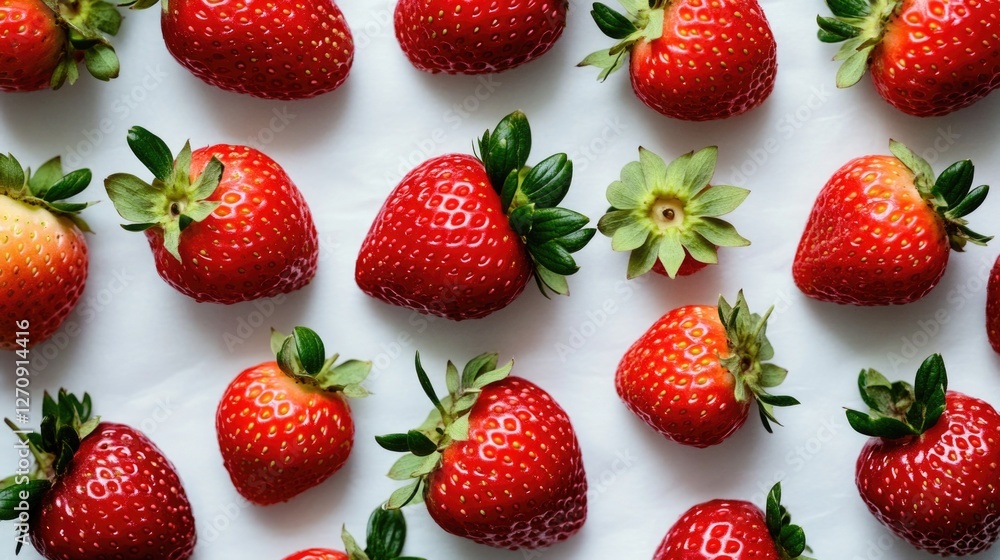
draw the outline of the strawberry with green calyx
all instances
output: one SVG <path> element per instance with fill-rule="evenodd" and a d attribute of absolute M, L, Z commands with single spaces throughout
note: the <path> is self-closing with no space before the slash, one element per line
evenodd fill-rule
<path fill-rule="evenodd" d="M 424 501 L 430 515 L 444 531 L 490 546 L 515 550 L 544 547 L 573 536 L 585 523 L 587 506 L 587 484 L 579 444 L 569 418 L 548 393 L 525 379 L 509 376 L 513 362 L 498 368 L 498 354 L 483 354 L 470 361 L 461 372 L 449 361 L 446 376 L 449 395 L 439 400 L 417 354 L 416 367 L 420 385 L 435 407 L 422 425 L 410 431 L 375 438 L 387 450 L 405 453 L 390 470 L 389 478 L 411 482 L 393 493 L 386 507 L 393 509 Z"/>
<path fill-rule="evenodd" d="M 345 546 L 346 553 L 330 549 L 318 548 L 303 550 L 284 558 L 284 560 L 424 560 L 416 557 L 401 556 L 405 543 L 407 527 L 402 510 L 379 507 L 370 516 L 367 529 L 367 545 L 363 550 L 344 525 L 341 536 Z"/>
<path fill-rule="evenodd" d="M 144 434 L 128 426 L 105 422 L 91 416 L 92 402 L 86 393 L 81 400 L 61 389 L 56 400 L 46 392 L 43 399 L 43 417 L 39 432 L 24 433 L 8 420 L 7 424 L 14 429 L 35 460 L 33 468 L 0 482 L 0 519 L 27 523 L 31 542 L 41 556 L 49 560 L 101 560 L 109 558 L 156 558 L 184 560 L 192 555 L 196 540 L 194 520 L 186 494 L 173 466 Z M 122 539 L 122 535 L 142 535 L 136 539 Z M 28 505 L 27 513 L 20 511 L 23 505 Z"/>
<path fill-rule="evenodd" d="M 363 398 L 369 394 L 361 384 L 371 370 L 371 361 L 348 360 L 337 365 L 338 354 L 327 358 L 324 344 L 316 332 L 304 327 L 296 327 L 290 337 L 273 330 L 270 344 L 277 359 L 245 370 L 232 381 L 220 399 L 216 414 L 216 430 L 224 464 L 237 491 L 253 504 L 266 505 L 286 501 L 323 482 L 343 467 L 350 455 L 354 445 L 354 424 L 347 398 Z"/>
<path fill-rule="evenodd" d="M 193 151 L 187 142 L 175 161 L 163 140 L 141 127 L 133 127 L 128 134 L 128 142 L 133 152 L 155 176 L 151 184 L 132 175 L 121 173 L 108 176 L 105 187 L 119 214 L 131 223 L 122 226 L 128 231 L 145 231 L 160 276 L 169 284 L 195 300 L 228 304 L 275 296 L 302 288 L 315 276 L 318 260 L 317 231 L 309 208 L 299 190 L 278 163 L 254 148 L 234 145 L 213 145 Z"/>
<path fill-rule="evenodd" d="M 78 213 L 94 203 L 70 202 L 66 200 L 82 192 L 91 183 L 91 171 L 83 168 L 64 175 L 60 158 L 56 157 L 46 162 L 33 173 L 24 167 L 11 155 L 0 154 L 0 256 L 0 292 L 5 296 L 0 301 L 0 350 L 24 350 L 46 340 L 54 334 L 73 310 L 83 292 L 88 274 L 89 258 L 84 232 L 92 231 Z"/>
<path fill-rule="evenodd" d="M 897 535 L 917 548 L 944 556 L 974 554 L 990 548 L 1000 536 L 1000 490 L 996 482 L 1000 473 L 1000 414 L 987 402 L 949 389 L 947 374 L 942 355 L 934 354 L 919 366 L 914 385 L 901 381 L 891 382 L 874 369 L 861 370 L 858 381 L 862 399 L 872 409 L 868 412 L 847 410 L 847 419 L 856 431 L 871 438 L 861 451 L 856 468 L 856 483 L 860 494 L 872 515 Z"/>
<path fill-rule="evenodd" d="M 640 146 L 640 159 L 626 165 L 621 174 L 621 179 L 611 184 L 606 195 L 612 207 L 599 221 L 598 227 L 602 234 L 612 238 L 612 248 L 616 251 L 631 251 L 627 278 L 634 278 L 653 270 L 672 278 L 692 274 L 707 265 L 718 263 L 717 247 L 745 247 L 751 243 L 737 233 L 732 225 L 718 218 L 735 210 L 750 193 L 746 189 L 730 186 L 709 184 L 715 172 L 718 151 L 715 146 L 684 155 L 667 165 L 662 158 Z"/>

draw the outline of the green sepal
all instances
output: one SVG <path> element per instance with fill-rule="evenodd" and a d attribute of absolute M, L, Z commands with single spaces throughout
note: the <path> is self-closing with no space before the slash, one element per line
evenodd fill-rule
<path fill-rule="evenodd" d="M 379 506 L 370 516 L 368 521 L 365 553 L 372 560 L 391 560 L 398 559 L 402 553 L 405 545 L 407 529 L 403 512 L 398 510 L 389 510 Z"/>
<path fill-rule="evenodd" d="M 84 62 L 85 66 L 91 75 L 102 81 L 109 81 L 119 76 L 120 70 L 120 63 L 113 47 L 98 43 L 84 50 Z"/>
<path fill-rule="evenodd" d="M 792 523 L 791 515 L 781 503 L 781 486 L 780 482 L 774 485 L 768 493 L 765 510 L 766 525 L 779 553 L 779 557 L 783 560 L 813 560 L 801 555 L 807 551 L 811 551 L 807 545 L 805 533 L 801 527 Z"/>
<path fill-rule="evenodd" d="M 88 169 L 80 169 L 64 174 L 59 156 L 46 161 L 34 174 L 30 169 L 24 169 L 12 154 L 0 154 L 0 195 L 31 205 L 42 207 L 54 214 L 68 218 L 83 232 L 92 232 L 87 223 L 79 216 L 80 212 L 97 202 L 69 202 L 65 200 L 82 193 L 92 180 L 92 172 Z"/>
<path fill-rule="evenodd" d="M 289 336 L 272 329 L 270 344 L 279 367 L 286 375 L 300 382 L 309 384 L 321 390 L 339 392 L 350 398 L 361 398 L 370 394 L 361 384 L 369 375 L 372 365 L 371 361 L 347 360 L 338 364 L 339 354 L 326 357 L 326 349 L 319 335 L 314 331 L 305 327 L 295 327 Z"/>
<path fill-rule="evenodd" d="M 0 521 L 8 521 L 17 519 L 20 513 L 17 509 L 22 501 L 21 493 L 27 493 L 28 511 L 29 515 L 36 511 L 45 492 L 49 490 L 52 482 L 42 479 L 34 479 L 22 484 L 7 486 L 0 490 Z"/>
<path fill-rule="evenodd" d="M 503 118 L 493 131 L 487 130 L 479 141 L 479 151 L 478 156 L 485 166 L 492 185 L 496 189 L 501 189 L 511 172 L 520 170 L 526 164 L 531 148 L 531 139 L 530 128 L 526 115 L 520 111 L 516 111 Z"/>
<path fill-rule="evenodd" d="M 594 3 L 591 14 L 595 22 L 604 34 L 617 41 L 611 48 L 599 50 L 590 54 L 579 63 L 578 67 L 593 66 L 601 70 L 597 78 L 602 82 L 611 74 L 624 66 L 626 60 L 636 42 L 657 40 L 663 36 L 665 2 L 622 0 L 621 4 L 626 8 L 626 14 L 620 13 L 602 3 Z"/>
<path fill-rule="evenodd" d="M 119 76 L 120 64 L 108 37 L 118 34 L 123 19 L 114 4 L 101 0 L 78 0 L 73 2 L 61 0 L 43 0 L 44 4 L 53 12 L 59 26 L 62 30 L 62 36 L 58 39 L 65 45 L 61 57 L 52 74 L 49 85 L 54 90 L 60 89 L 66 83 L 74 84 L 79 77 L 77 56 L 82 54 L 84 65 L 90 74 L 105 82 Z"/>
<path fill-rule="evenodd" d="M 819 28 L 817 36 L 820 41 L 827 43 L 843 43 L 834 60 L 844 61 L 837 74 L 836 83 L 839 88 L 851 87 L 863 77 L 868 68 L 872 53 L 883 37 L 886 26 L 895 15 L 897 10 L 902 4 L 902 0 L 826 0 L 835 17 L 818 16 L 816 20 Z"/>
<path fill-rule="evenodd" d="M 918 369 L 914 385 L 902 381 L 890 382 L 880 373 L 872 369 L 862 370 L 857 381 L 863 401 L 871 408 L 867 413 L 847 409 L 848 420 L 853 429 L 864 435 L 886 439 L 895 439 L 920 435 L 935 425 L 946 409 L 947 373 L 941 354 L 934 354 L 925 359 Z"/>

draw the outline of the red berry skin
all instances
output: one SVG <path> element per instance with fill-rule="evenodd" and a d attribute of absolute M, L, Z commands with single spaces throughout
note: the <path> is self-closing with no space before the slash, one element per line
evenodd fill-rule
<path fill-rule="evenodd" d="M 900 160 L 890 156 L 868 156 L 853 160 L 836 172 L 820 193 L 810 215 L 793 264 L 793 274 L 796 285 L 808 296 L 824 301 L 867 306 L 911 303 L 923 297 L 935 287 L 945 272 L 951 250 L 944 221 L 921 197 L 914 185 L 914 175 Z"/>
<path fill-rule="evenodd" d="M 1000 353 L 1000 258 L 998 258 L 990 274 L 987 292 L 987 298 L 986 317 L 988 338 L 992 347 L 996 352 Z"/>
<path fill-rule="evenodd" d="M 67 471 L 55 480 L 51 489 L 43 498 L 41 507 L 31 521 L 31 540 L 39 554 L 49 560 L 105 560 L 113 558 L 183 560 L 191 557 L 196 541 L 195 524 L 190 505 L 174 467 L 145 435 L 128 426 L 102 422 L 94 432 L 84 438 Z"/>
<path fill-rule="evenodd" d="M 955 2 L 939 2 L 931 0 L 905 0 L 896 16 L 889 21 L 881 41 L 872 53 L 870 69 L 873 82 L 879 94 L 891 104 L 907 114 L 924 117 L 944 115 L 972 104 L 986 96 L 1000 85 L 1000 41 L 996 38 L 1000 30 L 1000 0 L 963 0 Z"/>
<path fill-rule="evenodd" d="M 567 414 L 544 390 L 523 378 L 509 377 L 485 387 L 470 413 L 470 436 L 468 440 L 453 443 L 444 451 L 441 466 L 429 476 L 425 501 L 430 515 L 444 531 L 493 547 L 515 549 L 544 547 L 569 538 L 584 525 L 587 508 L 587 484 L 580 447 Z"/>
<path fill-rule="evenodd" d="M 751 400 L 737 401 L 735 396 L 736 378 L 720 362 L 719 357 L 728 357 L 730 353 L 726 332 L 718 317 L 718 308 L 713 306 L 686 306 L 671 311 L 661 318 L 629 348 L 619 364 L 615 379 L 616 390 L 627 407 L 655 430 L 667 438 L 682 444 L 701 448 L 719 444 L 744 425 L 749 415 Z"/>
<path fill-rule="evenodd" d="M 65 33 L 60 27 L 52 10 L 41 0 L 0 0 L 0 92 L 25 92 L 49 89 L 52 76 L 62 57 L 65 47 Z"/>
<path fill-rule="evenodd" d="M 714 500 L 691 507 L 668 532 L 654 555 L 653 560 L 778 560 L 782 559 L 768 530 L 764 514 L 757 506 L 745 501 Z"/>
<path fill-rule="evenodd" d="M 448 155 L 429 160 L 407 174 L 385 202 L 362 245 L 356 265 L 356 282 L 365 293 L 388 303 L 454 320 L 482 318 L 507 306 L 523 291 L 532 274 L 531 259 L 524 244 L 511 227 L 481 161 L 469 155 Z"/>
<path fill-rule="evenodd" d="M 329 549 L 313 548 L 314 549 L 303 550 L 288 556 L 282 560 L 349 560 L 349 556 L 342 552 Z"/>
<path fill-rule="evenodd" d="M 0 306 L 0 349 L 11 350 L 22 348 L 17 340 L 26 340 L 29 348 L 51 337 L 74 309 L 85 287 L 89 265 L 88 248 L 82 232 L 68 218 L 55 215 L 42 207 L 28 204 L 0 195 Z M 25 320 L 29 322 L 28 329 L 19 329 L 15 323 Z M 28 332 L 27 336 L 18 336 L 18 332 Z"/>
<path fill-rule="evenodd" d="M 318 237 L 311 213 L 301 193 L 281 167 L 260 151 L 245 146 L 217 145 L 193 151 L 190 176 L 197 178 L 213 155 L 223 163 L 225 170 L 219 185 L 207 200 L 223 202 L 208 219 L 190 224 L 180 235 L 180 262 L 163 248 L 162 230 L 153 227 L 145 232 L 154 256 L 158 272 L 167 283 L 197 301 L 229 304 L 275 296 L 302 288 L 315 276 L 318 264 Z"/>
<path fill-rule="evenodd" d="M 161 19 L 162 32 L 168 50 L 183 66 L 205 82 L 225 90 L 263 98 L 289 100 L 309 98 L 334 90 L 346 80 L 353 61 L 354 47 L 352 36 L 342 12 L 331 0 L 241 0 L 237 2 L 206 0 L 165 0 L 167 8 Z"/>
<path fill-rule="evenodd" d="M 947 409 L 936 424 L 920 436 L 894 440 L 870 439 L 863 449 L 857 462 L 856 483 L 861 496 L 873 515 L 896 534 L 918 548 L 943 556 L 972 554 L 988 549 L 1000 535 L 1000 488 L 996 485 L 1000 472 L 1000 415 L 986 402 L 950 390 L 946 395 Z"/>
<path fill-rule="evenodd" d="M 682 263 L 676 274 L 677 277 L 689 276 L 698 272 L 708 266 L 708 263 L 701 262 L 693 258 L 688 253 Z M 669 277 L 667 272 L 660 260 L 656 260 L 652 269 L 654 273 Z"/>
<path fill-rule="evenodd" d="M 630 73 L 633 90 L 639 99 L 649 107 L 669 117 L 691 121 L 717 120 L 739 115 L 760 105 L 770 96 L 775 84 L 777 68 L 776 43 L 765 14 L 756 0 L 677 0 L 666 7 L 664 17 L 664 35 L 656 40 L 642 39 L 633 46 L 630 61 Z"/>
<path fill-rule="evenodd" d="M 501 72 L 534 60 L 550 50 L 563 33 L 569 1 L 565 0 L 500 0 L 488 5 L 478 0 L 398 0 L 394 17 L 396 36 L 406 56 L 417 69 L 433 73 L 466 74 L 481 74 Z"/>
<path fill-rule="evenodd" d="M 246 370 L 237 376 L 226 389 L 216 412 L 216 429 L 224 464 L 236 489 L 244 498 L 258 505 L 268 505 L 285 501 L 323 482 L 343 467 L 353 449 L 354 425 L 347 399 L 339 392 L 325 391 L 295 381 L 282 372 L 276 362 L 268 362 Z"/>

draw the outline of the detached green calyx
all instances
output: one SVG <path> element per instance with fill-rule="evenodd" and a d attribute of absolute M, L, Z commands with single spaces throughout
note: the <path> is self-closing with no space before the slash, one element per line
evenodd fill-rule
<path fill-rule="evenodd" d="M 469 414 L 483 388 L 508 376 L 513 366 L 513 360 L 498 368 L 498 353 L 483 354 L 471 360 L 460 374 L 456 366 L 449 361 L 447 365 L 446 380 L 449 393 L 443 400 L 438 398 L 417 354 L 415 360 L 415 366 L 421 387 L 435 407 L 424 422 L 417 428 L 406 433 L 400 433 L 375 437 L 378 444 L 386 450 L 405 453 L 393 466 L 388 473 L 389 478 L 401 481 L 412 480 L 409 484 L 396 490 L 391 496 L 387 504 L 388 509 L 398 509 L 409 504 L 423 502 L 427 476 L 440 465 L 442 451 L 455 441 L 463 441 L 469 439 Z"/>
<path fill-rule="evenodd" d="M 783 560 L 814 560 L 803 555 L 804 552 L 812 550 L 807 546 L 805 532 L 800 526 L 792 524 L 791 515 L 781 503 L 781 482 L 774 484 L 767 497 L 765 516 L 768 530 L 778 549 L 779 557 Z"/>
<path fill-rule="evenodd" d="M 207 200 L 219 185 L 225 167 L 215 156 L 207 163 L 199 177 L 190 177 L 192 151 L 188 141 L 175 160 L 166 144 L 159 138 L 143 128 L 137 126 L 130 129 L 127 140 L 132 151 L 155 177 L 151 185 L 132 175 L 120 173 L 109 176 L 105 181 L 106 190 L 120 216 L 133 223 L 122 225 L 127 231 L 143 231 L 155 227 L 162 229 L 164 248 L 180 262 L 179 245 L 181 232 L 193 222 L 201 222 L 210 216 L 221 202 Z"/>
<path fill-rule="evenodd" d="M 611 74 L 623 66 L 634 44 L 642 40 L 657 40 L 663 36 L 664 16 L 664 8 L 671 0 L 619 0 L 626 10 L 626 14 L 622 14 L 602 3 L 594 3 L 591 15 L 603 33 L 619 42 L 609 49 L 602 49 L 587 56 L 578 66 L 595 66 L 601 70 L 598 79 L 603 82 Z"/>
<path fill-rule="evenodd" d="M 744 402 L 750 397 L 757 402 L 759 415 L 766 430 L 772 433 L 771 422 L 780 425 L 774 415 L 774 407 L 785 407 L 801 404 L 795 398 L 788 396 L 777 396 L 769 394 L 766 389 L 778 386 L 785 380 L 788 371 L 766 361 L 773 358 L 774 351 L 766 335 L 767 321 L 773 310 L 773 306 L 763 316 L 751 313 L 741 289 L 738 295 L 735 306 L 731 306 L 721 295 L 718 306 L 720 320 L 726 331 L 730 353 L 728 357 L 719 359 L 722 365 L 728 369 L 736 379 L 735 394 L 737 401 Z"/>
<path fill-rule="evenodd" d="M 345 549 L 350 560 L 425 560 L 421 558 L 401 556 L 405 543 L 407 529 L 403 512 L 398 509 L 387 509 L 379 506 L 370 516 L 367 527 L 366 548 L 362 549 L 344 526 L 342 530 L 342 539 L 345 545 Z"/>
<path fill-rule="evenodd" d="M 818 38 L 825 43 L 844 43 L 833 60 L 844 61 L 838 72 L 836 80 L 838 88 L 845 88 L 855 85 L 867 71 L 872 51 L 882 40 L 887 24 L 903 4 L 903 0 L 826 0 L 835 17 L 816 16 L 819 27 Z"/>
<path fill-rule="evenodd" d="M 324 344 L 316 332 L 305 327 L 294 327 L 292 335 L 285 335 L 272 329 L 271 338 L 271 346 L 280 369 L 287 375 L 301 383 L 305 383 L 326 391 L 338 391 L 351 398 L 364 398 L 370 393 L 361 385 L 370 372 L 372 365 L 371 361 L 348 360 L 336 365 L 339 355 L 335 353 L 327 359 Z"/>
<path fill-rule="evenodd" d="M 501 206 L 508 217 L 510 225 L 521 238 L 532 258 L 536 283 L 544 296 L 550 291 L 560 295 L 568 295 L 569 289 L 566 277 L 580 270 L 571 254 L 582 249 L 595 235 L 596 229 L 583 227 L 590 221 L 586 216 L 557 206 L 567 194 L 572 178 L 572 163 L 565 154 L 553 155 L 533 167 L 526 166 L 531 146 L 531 132 L 526 116 L 517 110 L 503 119 L 491 133 L 488 129 L 478 143 L 478 156 L 486 168 L 491 184 L 501 197 Z"/>
<path fill-rule="evenodd" d="M 113 47 L 106 36 L 115 36 L 120 28 L 122 17 L 114 4 L 101 0 L 43 0 L 47 7 L 55 13 L 60 25 L 66 29 L 66 45 L 64 54 L 54 72 L 50 82 L 51 89 L 58 89 L 67 82 L 73 85 L 79 77 L 76 55 L 82 52 L 84 64 L 90 74 L 99 80 L 106 81 L 118 77 L 120 70 L 120 63 Z"/>
<path fill-rule="evenodd" d="M 862 398 L 871 410 L 867 413 L 847 409 L 847 417 L 851 427 L 863 435 L 888 439 L 895 439 L 920 435 L 935 425 L 945 410 L 948 379 L 944 362 L 941 354 L 934 354 L 927 358 L 918 369 L 914 385 L 901 381 L 891 383 L 880 373 L 873 369 L 862 370 L 859 376 L 858 383 Z"/>
<path fill-rule="evenodd" d="M 0 154 L 0 195 L 29 204 L 45 208 L 54 214 L 67 217 L 82 231 L 91 232 L 90 228 L 78 213 L 97 202 L 74 203 L 64 201 L 84 191 L 89 184 L 93 176 L 89 169 L 80 169 L 64 175 L 60 157 L 53 158 L 43 164 L 33 175 L 30 169 L 24 169 L 14 156 Z"/>
<path fill-rule="evenodd" d="M 981 185 L 973 190 L 974 165 L 968 160 L 960 161 L 950 166 L 935 179 L 934 171 L 928 162 L 897 141 L 891 139 L 890 146 L 891 153 L 915 174 L 914 184 L 921 196 L 937 213 L 943 219 L 952 250 L 962 252 L 968 242 L 978 245 L 984 246 L 994 237 L 982 235 L 971 230 L 965 217 L 980 207 L 987 197 L 989 190 L 988 185 Z"/>
<path fill-rule="evenodd" d="M 733 226 L 718 217 L 734 211 L 749 194 L 748 190 L 726 185 L 709 186 L 717 164 L 717 147 L 711 147 L 684 155 L 667 165 L 662 158 L 640 146 L 640 159 L 626 164 L 621 173 L 621 179 L 611 184 L 607 191 L 607 198 L 612 207 L 599 221 L 598 227 L 602 234 L 612 238 L 612 249 L 631 252 L 628 268 L 628 278 L 634 278 L 650 271 L 658 259 L 671 279 L 675 276 L 688 255 L 699 262 L 713 264 L 718 262 L 717 248 L 746 246 L 751 243 L 739 234 Z"/>

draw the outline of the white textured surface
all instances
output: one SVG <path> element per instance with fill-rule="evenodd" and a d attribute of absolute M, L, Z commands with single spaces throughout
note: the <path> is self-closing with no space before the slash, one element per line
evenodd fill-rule
<path fill-rule="evenodd" d="M 663 119 L 633 98 L 625 72 L 597 84 L 594 70 L 573 67 L 590 51 L 609 44 L 589 18 L 589 4 L 574 1 L 567 32 L 552 52 L 528 66 L 491 78 L 431 76 L 412 70 L 395 44 L 388 0 L 341 2 L 359 44 L 355 64 L 346 86 L 321 98 L 299 103 L 268 102 L 226 93 L 205 85 L 174 62 L 161 43 L 156 11 L 129 15 L 117 44 L 125 72 L 109 85 L 86 79 L 59 92 L 0 96 L 0 147 L 33 167 L 58 152 L 70 168 L 86 164 L 98 177 L 87 198 L 107 199 L 99 179 L 118 170 L 147 175 L 124 143 L 127 127 L 138 123 L 162 135 L 175 150 L 189 137 L 195 146 L 224 142 L 255 144 L 283 165 L 303 191 L 318 221 L 323 254 L 315 282 L 277 304 L 262 302 L 226 307 L 195 304 L 159 280 L 144 238 L 119 229 L 119 218 L 106 200 L 86 213 L 94 229 L 90 281 L 63 350 L 53 342 L 37 347 L 32 387 L 38 416 L 42 389 L 90 390 L 103 417 L 141 427 L 176 464 L 191 499 L 200 533 L 196 559 L 248 558 L 275 559 L 308 546 L 339 547 L 342 522 L 360 537 L 370 510 L 396 487 L 384 474 L 396 458 L 373 443 L 372 435 L 417 425 L 428 411 L 411 368 L 415 348 L 442 385 L 445 359 L 464 360 L 489 349 L 517 359 L 515 373 L 541 384 L 568 410 L 582 443 L 591 491 L 588 524 L 574 539 L 540 553 L 493 551 L 440 532 L 421 507 L 407 510 L 411 531 L 407 553 L 432 558 L 649 559 L 668 527 L 692 504 L 716 497 L 749 499 L 760 504 L 773 481 L 783 479 L 787 503 L 820 559 L 930 559 L 893 538 L 867 513 L 853 485 L 853 465 L 864 438 L 849 431 L 841 407 L 861 405 L 854 380 L 861 367 L 874 366 L 893 378 L 911 378 L 921 359 L 933 351 L 944 352 L 952 387 L 1000 403 L 999 359 L 989 349 L 983 328 L 984 284 L 996 249 L 974 248 L 954 257 L 940 286 L 921 302 L 893 309 L 859 309 L 816 303 L 798 293 L 789 274 L 794 251 L 813 199 L 832 172 L 854 156 L 887 152 L 890 134 L 931 157 L 937 171 L 965 156 L 977 162 L 977 181 L 1000 183 L 995 141 L 1000 123 L 1000 95 L 946 118 L 923 120 L 900 114 L 878 98 L 867 79 L 849 92 L 834 89 L 834 48 L 816 42 L 813 21 L 821 1 L 763 0 L 780 48 L 777 91 L 761 109 L 730 121 L 695 124 Z M 596 219 L 606 208 L 604 191 L 641 144 L 668 158 L 714 143 L 721 147 L 717 181 L 749 187 L 754 192 L 731 219 L 753 243 L 751 248 L 721 251 L 722 264 L 688 279 L 624 281 L 625 260 L 600 236 L 578 258 L 584 269 L 571 279 L 572 297 L 549 302 L 531 288 L 507 309 L 484 320 L 460 324 L 418 316 L 365 297 L 353 282 L 354 258 L 373 217 L 397 179 L 426 156 L 471 150 L 472 139 L 516 107 L 526 111 L 534 128 L 533 163 L 554 152 L 568 151 L 577 167 L 567 205 Z M 344 356 L 374 359 L 377 367 L 368 385 L 377 395 L 354 404 L 358 444 L 346 468 L 326 483 L 286 504 L 260 509 L 242 503 L 222 467 L 214 432 L 214 411 L 223 388 L 240 370 L 268 359 L 268 325 L 286 329 L 296 324 L 310 325 Z M 741 287 L 756 310 L 777 305 L 770 331 L 777 362 L 792 372 L 780 392 L 796 395 L 806 404 L 778 412 L 785 426 L 769 437 L 754 419 L 730 441 L 711 450 L 688 449 L 662 439 L 626 410 L 613 391 L 613 370 L 624 351 L 660 314 L 683 304 L 715 302 L 720 292 L 732 298 Z M 983 233 L 998 233 L 999 194 L 971 218 Z M 5 394 L 13 394 L 11 365 L 2 365 Z M 0 453 L 1 471 L 14 470 L 13 453 Z M 13 415 L 11 397 L 5 397 L 1 416 Z M 0 557 L 13 555 L 5 536 Z"/>

